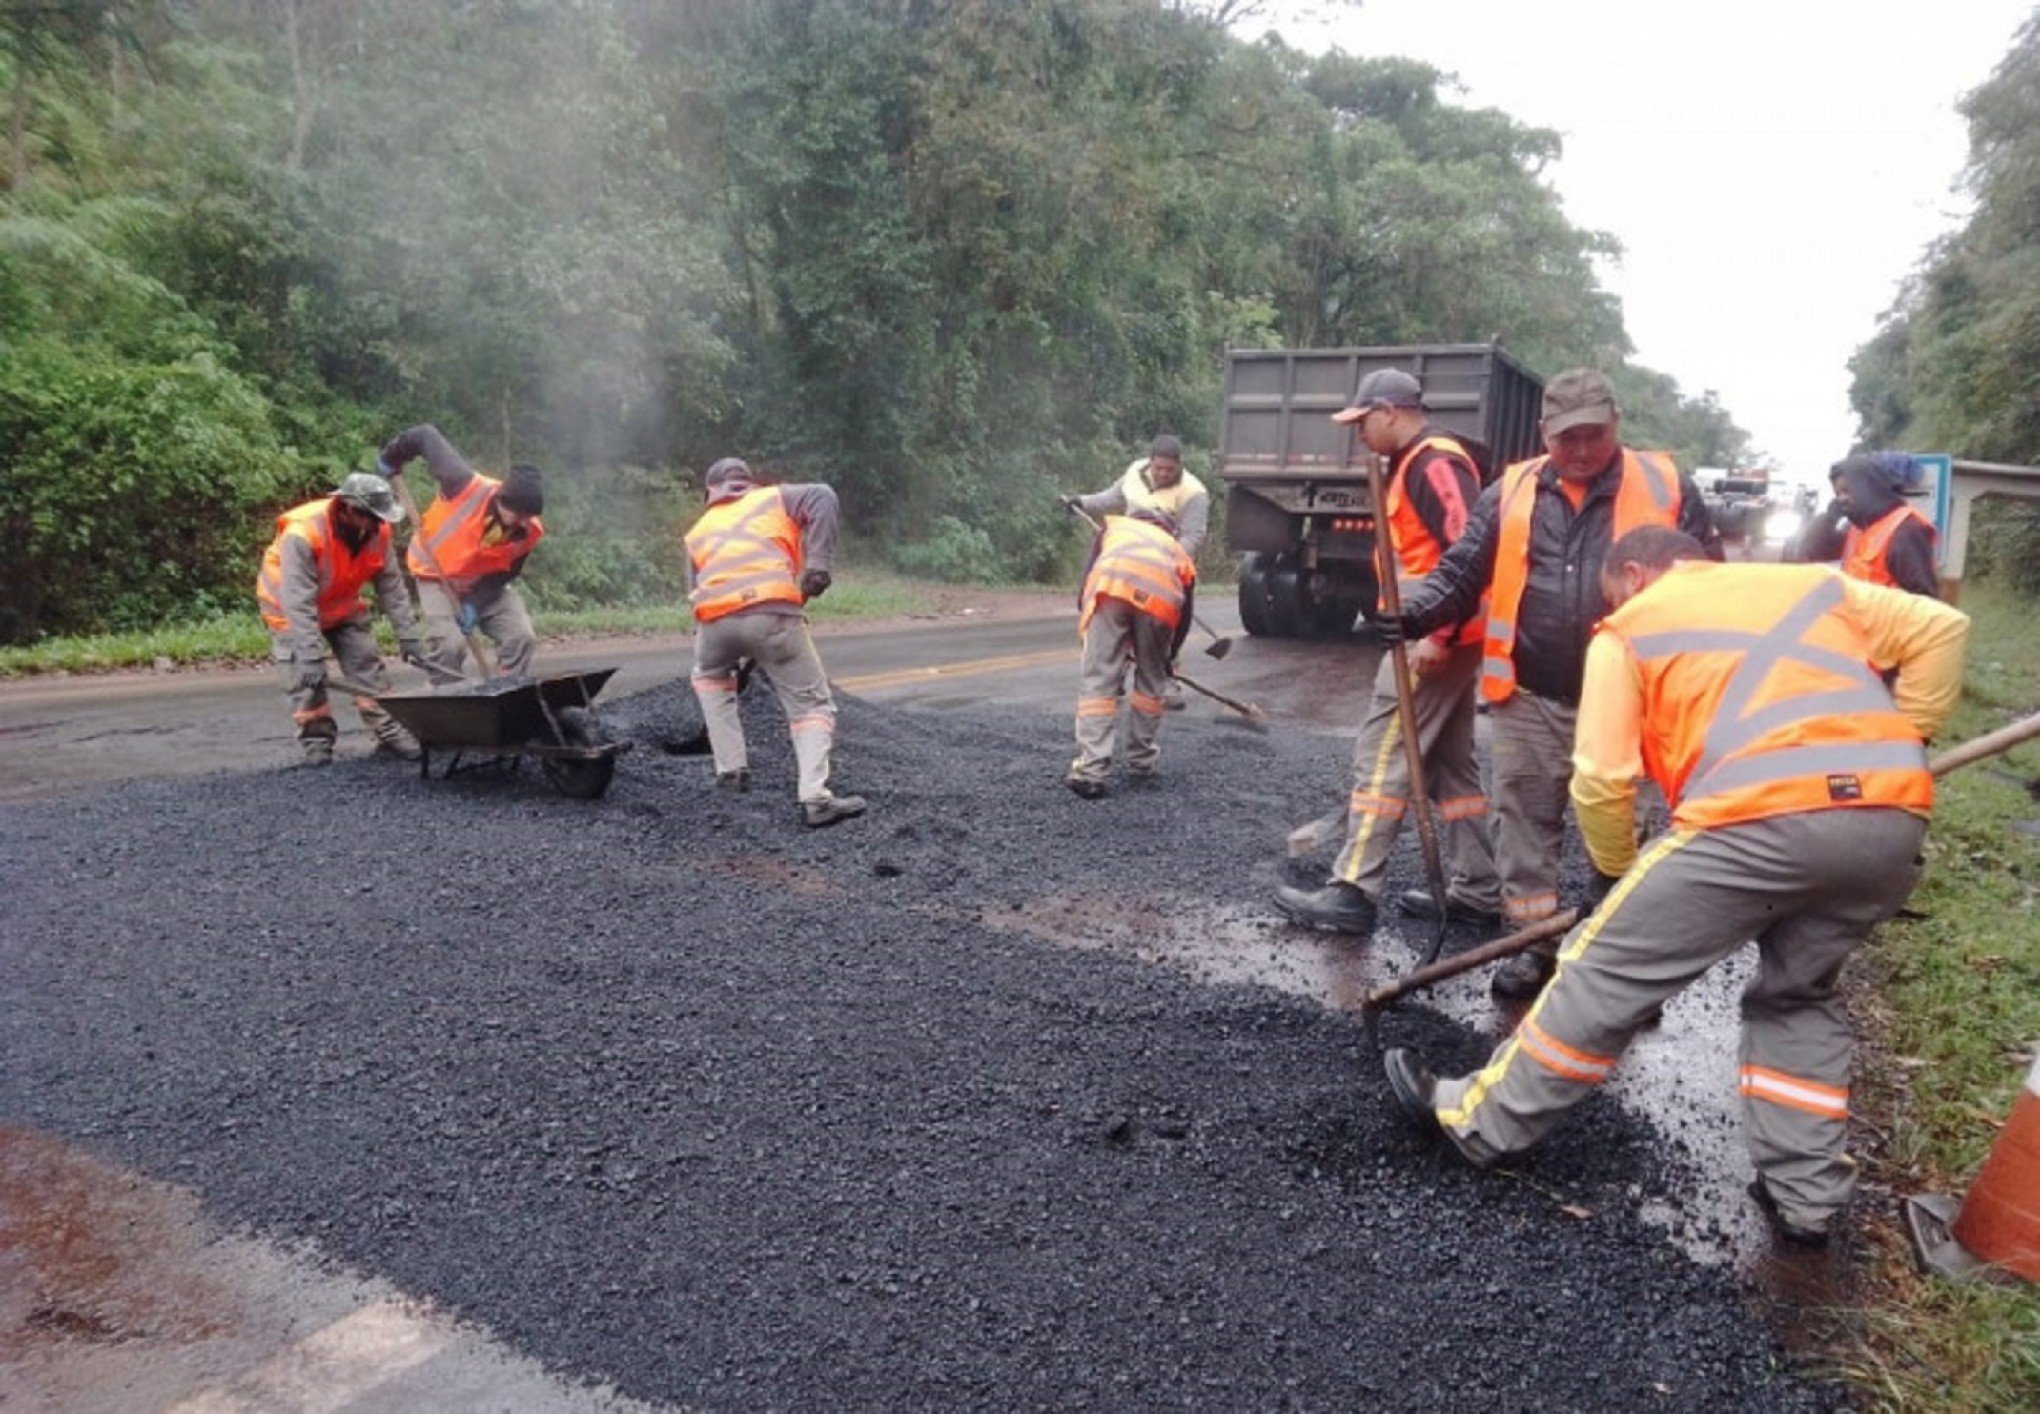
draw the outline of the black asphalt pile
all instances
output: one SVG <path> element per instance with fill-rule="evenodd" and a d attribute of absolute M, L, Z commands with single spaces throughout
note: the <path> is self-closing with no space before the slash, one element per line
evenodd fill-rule
<path fill-rule="evenodd" d="M 562 1372 L 601 1378 L 640 1398 L 711 1407 L 991 1407 L 1809 1409 L 1840 1401 L 1790 1375 L 1726 1275 L 1688 1262 L 1637 1215 L 1685 1181 L 1638 1122 L 1596 1099 L 1521 1178 L 1464 1172 L 1394 1116 L 1357 1022 L 1266 990 L 1209 986 L 1111 952 L 1060 948 L 1007 925 L 1042 904 L 1086 898 L 1175 910 L 1261 899 L 1280 876 L 1283 833 L 1333 797 L 1339 767 L 1329 742 L 1173 719 L 1165 735 L 1164 783 L 1090 804 L 1061 789 L 1069 724 L 1051 717 L 918 715 L 844 703 L 838 786 L 870 797 L 869 816 L 815 833 L 798 827 L 782 718 L 759 684 L 746 697 L 756 784 L 742 797 L 716 792 L 706 757 L 669 753 L 691 711 L 683 684 L 610 705 L 609 724 L 638 742 L 603 802 L 557 797 L 533 769 L 439 782 L 381 761 L 145 786 L 0 814 L 7 927 L 0 948 L 0 1111 L 202 1193 L 211 1211 L 440 1300 Z M 1464 1065 L 1482 1046 L 1428 1012 L 1398 1015 L 1395 1034 Z"/>

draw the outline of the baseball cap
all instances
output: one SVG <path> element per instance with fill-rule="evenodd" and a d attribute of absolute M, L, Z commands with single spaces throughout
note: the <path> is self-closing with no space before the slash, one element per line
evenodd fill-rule
<path fill-rule="evenodd" d="M 1582 368 L 1569 370 L 1554 377 L 1545 387 L 1542 403 L 1543 434 L 1551 436 L 1577 426 L 1613 424 L 1617 419 L 1618 411 L 1612 389 L 1606 378 L 1596 371 Z"/>
<path fill-rule="evenodd" d="M 744 460 L 734 457 L 727 457 L 718 460 L 709 467 L 704 478 L 704 487 L 712 492 L 729 484 L 740 482 L 749 485 L 753 480 L 752 470 Z"/>
<path fill-rule="evenodd" d="M 1422 391 L 1420 383 L 1414 376 L 1400 369 L 1384 368 L 1372 371 L 1361 379 L 1347 407 L 1331 417 L 1335 423 L 1356 423 L 1375 407 L 1422 407 Z"/>

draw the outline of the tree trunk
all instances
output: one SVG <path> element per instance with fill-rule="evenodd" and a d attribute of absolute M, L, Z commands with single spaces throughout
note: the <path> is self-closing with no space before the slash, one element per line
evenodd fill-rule
<path fill-rule="evenodd" d="M 316 104 L 308 69 L 304 59 L 298 0 L 280 0 L 292 77 L 293 131 L 286 169 L 294 174 L 301 171 Z"/>

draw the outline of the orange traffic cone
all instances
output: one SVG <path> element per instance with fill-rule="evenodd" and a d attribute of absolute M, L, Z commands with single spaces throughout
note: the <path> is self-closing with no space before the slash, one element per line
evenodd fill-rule
<path fill-rule="evenodd" d="M 1906 1199 L 1905 1217 L 1919 1260 L 1926 1270 L 1945 1276 L 1965 1276 L 1987 1266 L 2010 1272 L 2029 1281 L 2040 1282 L 2040 1054 L 2036 1057 L 2023 1089 L 2015 1100 L 2011 1115 L 1959 1208 L 1947 1199 L 1927 1194 Z"/>

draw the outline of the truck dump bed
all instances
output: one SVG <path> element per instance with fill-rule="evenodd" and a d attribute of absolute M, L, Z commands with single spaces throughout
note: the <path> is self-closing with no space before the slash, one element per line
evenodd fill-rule
<path fill-rule="evenodd" d="M 1330 422 L 1330 416 L 1344 407 L 1363 376 L 1381 368 L 1399 368 L 1419 378 L 1432 419 L 1445 430 L 1482 444 L 1489 451 L 1491 469 L 1537 453 L 1542 382 L 1495 345 L 1443 345 L 1310 350 L 1237 350 L 1227 353 L 1219 474 L 1229 485 L 1329 475 L 1364 482 L 1364 471 L 1349 464 L 1355 450 L 1352 427 Z"/>
<path fill-rule="evenodd" d="M 1331 415 L 1346 406 L 1362 377 L 1381 368 L 1397 368 L 1418 378 L 1433 423 L 1468 442 L 1489 475 L 1542 449 L 1537 429 L 1541 408 L 1542 382 L 1496 345 L 1474 344 L 1290 350 L 1236 350 L 1227 352 L 1217 475 L 1227 485 L 1226 546 L 1242 556 L 1239 596 L 1243 620 L 1251 633 L 1288 637 L 1342 632 L 1374 597 L 1374 530 L 1362 447 L 1353 426 L 1331 422 Z"/>

